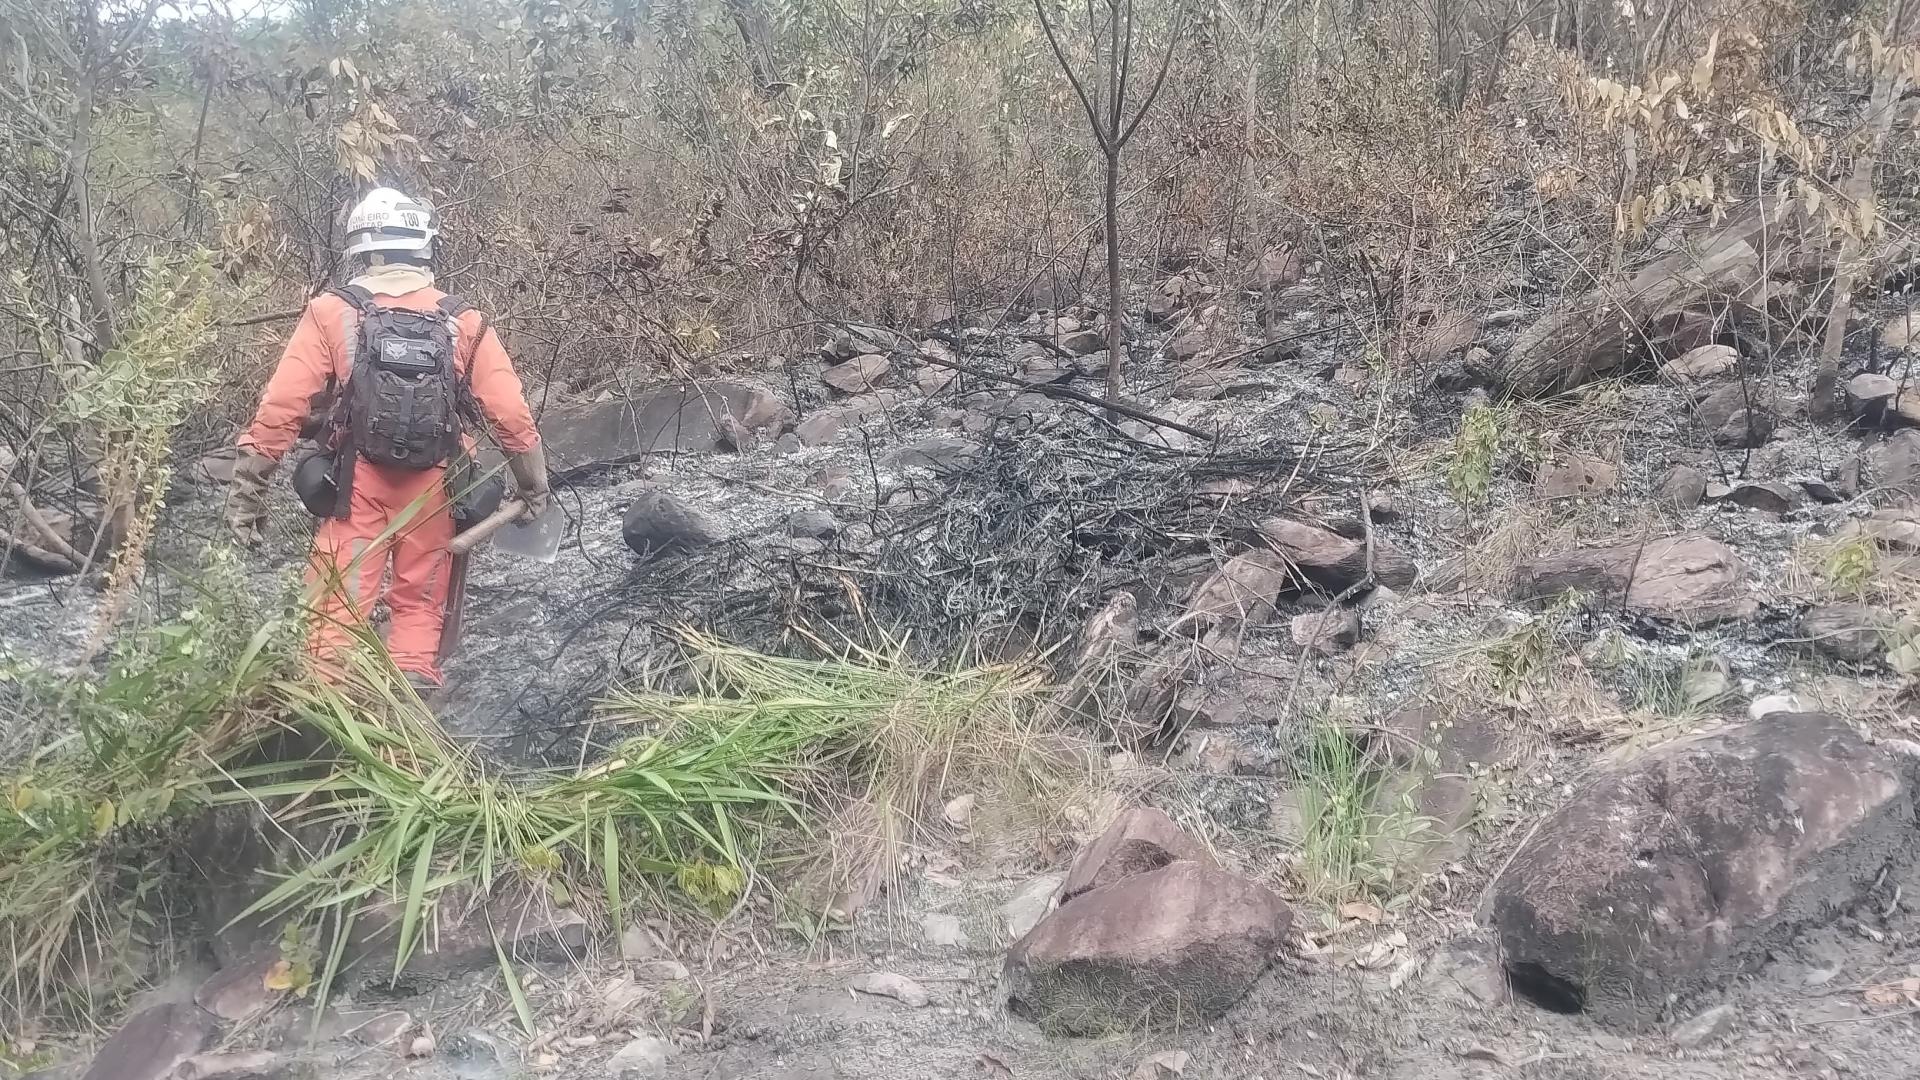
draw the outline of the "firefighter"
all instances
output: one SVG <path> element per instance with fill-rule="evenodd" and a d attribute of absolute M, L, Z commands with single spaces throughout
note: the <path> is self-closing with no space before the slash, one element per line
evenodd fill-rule
<path fill-rule="evenodd" d="M 322 676 L 338 672 L 338 657 L 382 597 L 391 614 L 387 646 L 395 666 L 419 687 L 440 686 L 440 639 L 452 575 L 456 501 L 467 493 L 449 490 L 448 475 L 464 476 L 473 444 L 467 427 L 485 423 L 504 451 L 527 521 L 539 516 L 551 501 L 543 451 L 518 375 L 483 314 L 437 288 L 432 267 L 438 219 L 430 205 L 384 186 L 367 194 L 348 213 L 345 249 L 353 274 L 347 287 L 316 295 L 300 318 L 249 427 L 242 433 L 227 506 L 227 523 L 242 546 L 257 546 L 265 523 L 267 482 L 314 412 L 321 411 L 320 454 L 297 469 L 296 486 L 309 509 L 323 519 L 315 536 L 308 577 L 316 609 L 308 650 Z"/>

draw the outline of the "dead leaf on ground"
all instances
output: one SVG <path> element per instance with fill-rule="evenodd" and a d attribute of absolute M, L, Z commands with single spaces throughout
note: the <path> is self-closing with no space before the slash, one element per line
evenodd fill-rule
<path fill-rule="evenodd" d="M 1396 991 L 1402 988 L 1419 970 L 1424 962 L 1424 958 L 1419 956 L 1410 956 L 1399 964 L 1389 976 L 1389 988 Z"/>
<path fill-rule="evenodd" d="M 1385 941 L 1377 941 L 1354 957 L 1353 964 L 1363 970 L 1382 969 L 1391 960 L 1394 948 Z"/>
<path fill-rule="evenodd" d="M 1898 1005 L 1912 1003 L 1920 998 L 1920 977 L 1911 977 L 1894 982 L 1868 987 L 1863 993 L 1863 998 L 1867 1003 L 1875 1005 Z"/>
<path fill-rule="evenodd" d="M 974 1066 L 992 1080 L 1011 1080 L 1015 1074 L 1003 1061 L 991 1054 L 983 1052 L 975 1057 Z"/>
<path fill-rule="evenodd" d="M 1165 1077 L 1182 1075 L 1189 1059 L 1188 1052 L 1175 1050 L 1158 1053 L 1146 1058 L 1137 1066 L 1132 1075 L 1132 1080 L 1161 1080 Z"/>
<path fill-rule="evenodd" d="M 1371 925 L 1379 925 L 1385 914 L 1379 906 L 1369 902 L 1359 901 L 1350 901 L 1340 905 L 1338 913 L 1341 918 L 1361 921 Z"/>
<path fill-rule="evenodd" d="M 973 794 L 964 794 L 949 801 L 944 808 L 943 815 L 948 823 L 958 829 L 968 829 L 977 804 L 977 796 Z"/>
<path fill-rule="evenodd" d="M 930 1002 L 930 996 L 924 987 L 913 980 L 893 972 L 873 972 L 854 976 L 848 984 L 852 990 L 870 995 L 889 997 L 915 1008 L 924 1007 Z"/>

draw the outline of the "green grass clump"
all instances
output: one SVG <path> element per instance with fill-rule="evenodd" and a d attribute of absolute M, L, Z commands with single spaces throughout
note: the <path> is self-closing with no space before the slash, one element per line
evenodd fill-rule
<path fill-rule="evenodd" d="M 1507 424 L 1505 411 L 1484 401 L 1469 406 L 1464 415 L 1447 463 L 1446 478 L 1449 490 L 1463 507 L 1476 507 L 1485 504 Z"/>

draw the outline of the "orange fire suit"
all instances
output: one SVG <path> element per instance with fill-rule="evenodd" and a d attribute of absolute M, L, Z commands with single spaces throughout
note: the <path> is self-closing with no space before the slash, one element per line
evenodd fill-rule
<path fill-rule="evenodd" d="M 376 465 L 363 459 L 354 464 L 348 517 L 324 519 L 317 532 L 308 573 L 310 593 L 317 598 L 308 649 L 320 672 L 329 672 L 357 626 L 364 625 L 384 586 L 391 619 L 387 646 L 396 668 L 440 682 L 437 659 L 452 561 L 448 546 L 455 533 L 450 503 L 443 484 L 444 467 L 415 471 Z M 292 447 L 317 397 L 330 387 L 345 387 L 360 315 L 345 299 L 325 293 L 310 302 L 291 337 L 252 422 L 237 444 L 277 462 Z M 463 375 L 471 365 L 470 387 L 475 400 L 506 453 L 531 450 L 540 440 L 518 376 L 496 334 L 485 326 L 478 311 L 460 315 L 455 367 Z M 377 278 L 363 280 L 380 306 L 430 312 L 446 294 L 431 285 L 382 296 Z M 422 501 L 385 542 L 375 543 L 418 499 Z"/>

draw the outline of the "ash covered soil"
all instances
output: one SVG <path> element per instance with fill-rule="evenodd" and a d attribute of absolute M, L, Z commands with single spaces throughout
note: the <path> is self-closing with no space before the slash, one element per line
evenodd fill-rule
<path fill-rule="evenodd" d="M 551 408 L 542 425 L 615 433 L 568 443 L 558 495 L 569 537 L 548 565 L 486 551 L 474 561 L 463 642 L 439 709 L 449 729 L 518 761 L 569 762 L 604 742 L 591 708 L 610 688 L 666 666 L 683 625 L 753 648 L 792 652 L 886 628 L 926 661 L 1083 653 L 1087 620 L 1125 591 L 1138 603 L 1138 635 L 1103 677 L 1127 684 L 1101 707 L 1112 740 L 1075 834 L 1015 842 L 958 825 L 908 854 L 894 883 L 837 929 L 806 941 L 763 894 L 722 926 L 664 915 L 626 957 L 611 939 L 542 966 L 527 990 L 544 1037 L 516 1037 L 496 975 L 356 991 L 355 1007 L 400 1007 L 438 1033 L 432 1056 L 330 1043 L 304 1053 L 322 1075 L 619 1075 L 607 1059 L 639 1031 L 671 1055 L 663 1075 L 725 1078 L 1090 1077 L 1899 1077 L 1920 1075 L 1920 953 L 1912 862 L 1840 870 L 1868 880 L 1854 897 L 1769 933 L 1740 964 L 1612 1025 L 1575 1011 L 1549 987 L 1510 984 L 1488 912 L 1509 859 L 1592 778 L 1674 738 L 1743 725 L 1764 714 L 1832 713 L 1888 742 L 1914 737 L 1915 703 L 1890 636 L 1844 657 L 1810 639 L 1804 616 L 1822 603 L 1856 604 L 1897 620 L 1920 604 L 1915 550 L 1883 535 L 1902 482 L 1881 414 L 1820 422 L 1807 417 L 1803 348 L 1762 349 L 1731 333 L 1738 366 L 1697 377 L 1647 364 L 1547 401 L 1480 406 L 1472 354 L 1499 356 L 1537 315 L 1490 300 L 1430 319 L 1471 324 L 1464 337 L 1369 344 L 1348 316 L 1364 298 L 1297 282 L 1260 324 L 1216 313 L 1196 272 L 1180 307 L 1137 343 L 1127 400 L 1213 440 L 913 358 L 927 353 L 1000 374 L 1096 394 L 1105 355 L 1071 339 L 1097 317 L 1083 307 L 1039 312 L 1004 329 L 836 341 L 825 360 L 793 359 L 763 383 L 717 372 L 665 430 L 640 424 L 661 394 Z M 1275 964 L 1224 1018 L 1167 1032 L 1091 1039 L 1053 1035 L 1007 1010 L 1001 972 L 1007 949 L 1081 849 L 1126 805 L 1159 806 L 1229 867 L 1292 900 L 1295 918 Z M 1330 722 L 1364 746 L 1384 732 L 1437 731 L 1437 768 L 1386 770 L 1407 833 L 1363 900 L 1316 891 L 1305 868 L 1302 748 Z M 1277 517 L 1307 523 L 1362 550 L 1375 587 L 1299 583 L 1196 618 L 1192 600 Z M 1628 580 L 1664 537 L 1705 536 L 1732 554 L 1676 569 L 1670 596 L 1600 588 L 1563 602 L 1552 557 L 1605 544 L 1630 548 Z M 91 627 L 88 595 L 58 581 L 8 584 L 0 608 L 10 645 L 70 662 Z M 190 566 L 217 530 L 218 490 L 186 480 L 145 592 L 160 610 L 186 594 L 165 568 Z M 256 559 L 262 590 L 279 588 L 304 551 L 305 518 L 285 491 L 279 532 Z M 1765 405 L 1770 431 L 1727 438 L 1699 401 L 1730 386 Z M 1475 499 L 1462 418 L 1476 410 L 1496 431 Z M 879 971 L 913 980 L 925 1004 L 850 990 L 849 981 Z M 1836 572 L 1836 556 L 1866 533 L 1872 557 L 1865 578 Z M 639 556 L 622 530 L 637 502 L 642 532 L 677 541 Z M 822 375 L 873 354 L 892 356 L 837 390 Z M 1299 644 L 1352 612 L 1359 629 L 1320 649 Z M 1158 677 L 1165 693 L 1143 719 L 1130 688 Z M 1410 561 L 1418 576 L 1380 585 L 1390 555 Z M 1885 356 L 1853 355 L 1843 380 Z"/>

